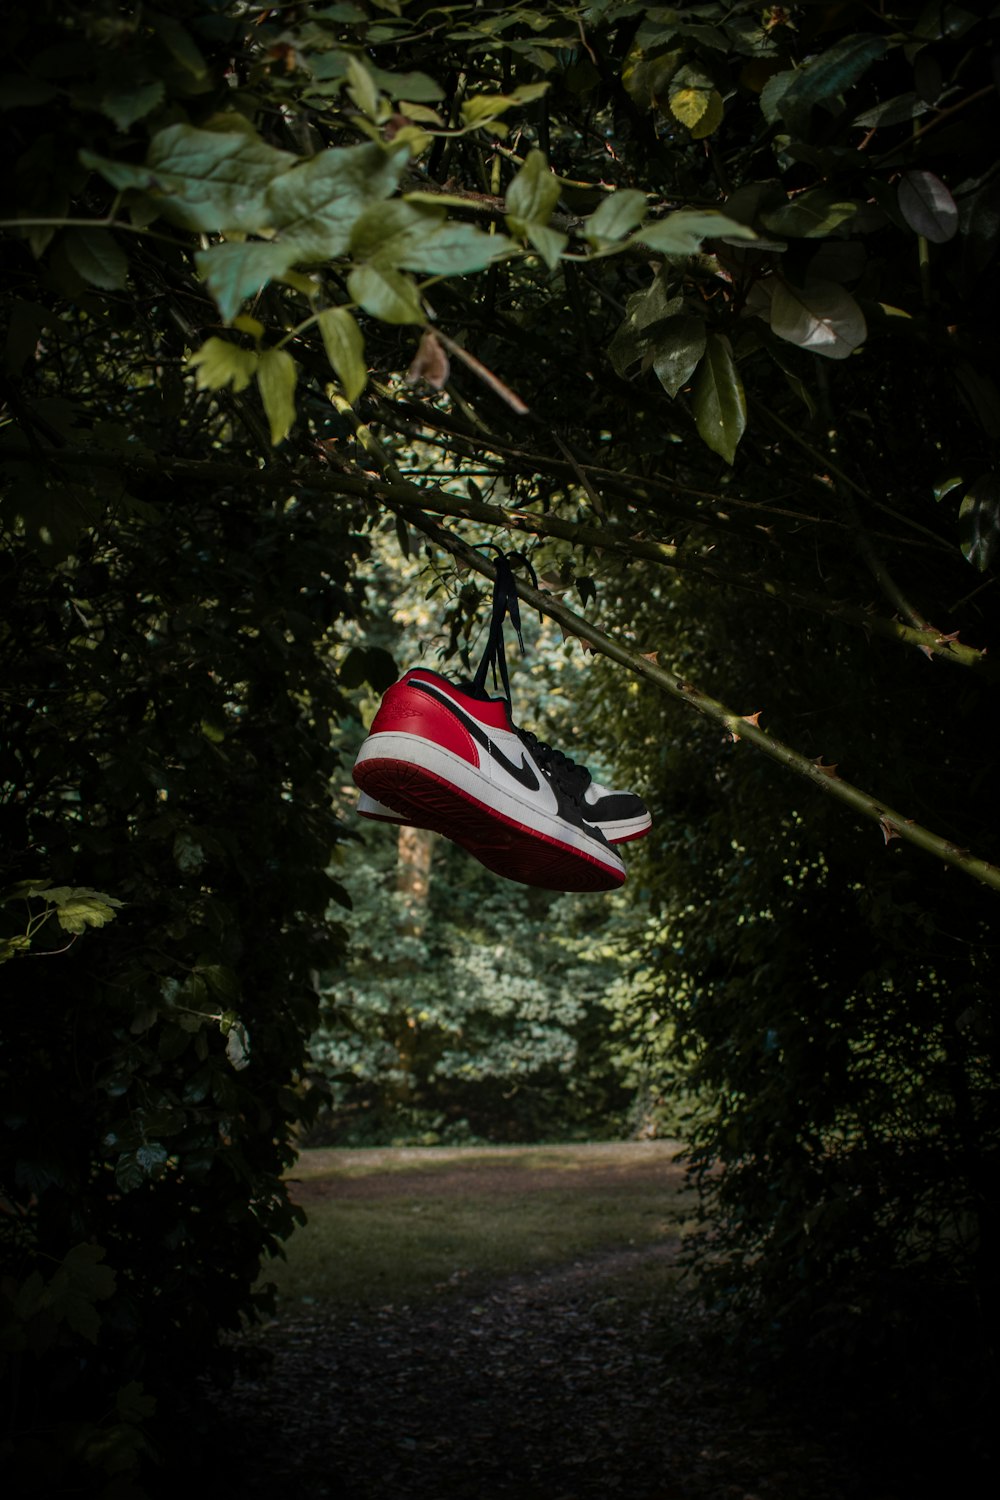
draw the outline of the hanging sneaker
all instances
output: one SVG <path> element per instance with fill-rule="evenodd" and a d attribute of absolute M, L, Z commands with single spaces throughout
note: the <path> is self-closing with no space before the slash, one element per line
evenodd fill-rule
<path fill-rule="evenodd" d="M 624 884 L 625 866 L 597 826 L 586 820 L 583 799 L 587 789 L 580 777 L 569 774 L 570 760 L 561 756 L 512 724 L 508 700 L 489 698 L 478 687 L 465 691 L 433 671 L 414 668 L 388 690 L 355 763 L 353 775 L 362 792 L 399 815 L 398 819 L 443 833 L 496 873 L 523 884 L 564 891 L 611 890 Z"/>
<path fill-rule="evenodd" d="M 517 733 L 528 743 L 541 767 L 550 775 L 559 774 L 575 790 L 585 822 L 598 829 L 609 844 L 618 844 L 641 838 L 651 829 L 651 816 L 640 798 L 631 792 L 609 789 L 594 780 L 590 772 L 561 752 L 540 741 L 528 731 L 518 728 Z M 358 814 L 369 819 L 402 825 L 409 823 L 418 827 L 426 826 L 417 817 L 409 821 L 386 805 L 362 791 L 357 806 Z"/>

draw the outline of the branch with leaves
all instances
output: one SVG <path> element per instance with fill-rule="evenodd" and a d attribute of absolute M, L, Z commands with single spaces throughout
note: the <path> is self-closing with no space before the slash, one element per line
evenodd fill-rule
<path fill-rule="evenodd" d="M 312 470 L 273 463 L 255 472 L 254 482 L 270 489 L 297 488 L 320 494 L 347 496 L 373 504 L 423 511 L 493 527 L 514 534 L 525 533 L 562 540 L 579 549 L 614 553 L 624 560 L 639 559 L 746 591 L 779 604 L 820 614 L 856 627 L 873 636 L 916 648 L 928 657 L 968 668 L 991 682 L 999 670 L 986 651 L 961 643 L 955 636 L 909 625 L 862 607 L 791 587 L 771 576 L 738 572 L 690 549 L 653 538 L 604 519 L 592 525 L 526 506 L 498 506 L 470 494 L 458 495 L 436 486 L 414 484 L 394 472 L 393 477 L 339 471 L 331 467 Z M 108 469 L 124 475 L 163 475 L 203 486 L 245 483 L 246 469 L 223 460 L 163 460 L 152 454 L 86 447 L 45 451 L 12 445 L 3 450 L 8 462 L 28 463 L 70 471 L 80 468 Z M 357 421 L 357 432 L 371 438 L 366 425 Z"/>
<path fill-rule="evenodd" d="M 746 741 L 823 792 L 879 826 L 886 844 L 897 838 L 912 844 L 993 889 L 1000 891 L 1000 868 L 958 846 L 837 775 L 837 767 L 812 760 L 767 733 L 759 724 L 762 709 L 746 715 L 735 711 L 698 689 L 695 685 L 660 666 L 656 650 L 646 653 L 634 651 L 548 594 L 519 581 L 519 593 L 527 603 L 558 623 L 562 629 L 604 656 L 653 683 L 657 688 L 721 725 L 733 739 Z M 409 510 L 406 518 L 462 563 L 489 578 L 496 576 L 492 563 L 462 539 Z"/>

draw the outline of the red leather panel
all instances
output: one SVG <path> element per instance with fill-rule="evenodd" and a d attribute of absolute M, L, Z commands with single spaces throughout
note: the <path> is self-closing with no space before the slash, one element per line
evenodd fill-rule
<path fill-rule="evenodd" d="M 470 735 L 445 707 L 423 692 L 408 687 L 405 678 L 387 690 L 371 727 L 371 735 L 391 731 L 418 735 L 439 745 L 478 767 L 480 763 L 478 748 Z"/>
<path fill-rule="evenodd" d="M 510 732 L 512 728 L 505 700 L 486 700 L 466 694 L 452 682 L 429 669 L 415 668 L 406 673 L 401 682 L 406 683 L 410 678 L 422 679 L 432 682 L 437 689 L 445 692 L 481 723 Z"/>

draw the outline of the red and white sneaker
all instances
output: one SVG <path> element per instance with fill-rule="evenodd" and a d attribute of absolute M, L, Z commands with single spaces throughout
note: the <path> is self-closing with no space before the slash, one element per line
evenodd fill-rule
<path fill-rule="evenodd" d="M 387 691 L 352 772 L 361 791 L 399 816 L 393 819 L 432 829 L 452 839 L 495 873 L 524 884 L 565 891 L 612 890 L 625 883 L 625 866 L 598 826 L 587 821 L 582 803 L 584 789 L 558 770 L 552 751 L 512 725 L 508 701 L 467 692 L 431 670 L 413 669 Z"/>
<path fill-rule="evenodd" d="M 649 832 L 652 820 L 648 811 L 639 797 L 631 792 L 609 789 L 594 780 L 588 770 L 560 752 L 537 740 L 528 731 L 519 730 L 520 737 L 527 740 L 536 758 L 549 775 L 561 776 L 578 794 L 584 821 L 599 830 L 609 844 L 615 845 L 640 838 Z M 416 826 L 428 826 L 416 818 L 408 820 L 389 807 L 362 791 L 357 806 L 357 814 L 372 820 Z"/>

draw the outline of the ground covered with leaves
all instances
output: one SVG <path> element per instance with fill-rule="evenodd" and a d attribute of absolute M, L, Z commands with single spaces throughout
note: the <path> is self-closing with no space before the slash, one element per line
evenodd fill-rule
<path fill-rule="evenodd" d="M 286 1298 L 278 1318 L 237 1341 L 234 1382 L 204 1385 L 192 1424 L 207 1433 L 210 1456 L 201 1469 L 216 1469 L 228 1492 L 249 1496 L 362 1500 L 577 1500 L 620 1496 L 644 1500 L 893 1500 L 898 1491 L 872 1479 L 839 1413 L 806 1414 L 759 1387 L 727 1352 L 718 1327 L 678 1280 L 676 1235 L 655 1244 L 597 1250 L 566 1263 L 484 1281 L 458 1271 L 428 1297 L 355 1305 Z M 392 1192 L 394 1172 L 300 1182 L 296 1194 L 314 1205 L 334 1191 L 346 1198 Z M 436 1174 L 407 1173 L 406 1193 L 470 1193 L 476 1174 L 458 1162 L 439 1164 Z M 609 1146 L 573 1180 L 583 1190 L 588 1169 L 597 1193 L 611 1171 L 646 1175 L 653 1163 L 612 1161 Z M 540 1163 L 529 1176 L 535 1192 L 551 1191 L 560 1173 Z M 495 1193 L 511 1172 L 498 1157 L 487 1177 Z"/>
<path fill-rule="evenodd" d="M 648 1250 L 607 1255 L 557 1271 L 513 1279 L 484 1296 L 453 1298 L 413 1308 L 388 1306 L 360 1315 L 314 1311 L 285 1316 L 245 1343 L 248 1359 L 231 1390 L 213 1392 L 222 1425 L 219 1452 L 233 1492 L 249 1496 L 334 1497 L 338 1500 L 429 1500 L 560 1500 L 619 1495 L 641 1500 L 838 1500 L 848 1496 L 891 1497 L 892 1489 L 869 1487 L 857 1473 L 850 1451 L 791 1412 L 780 1413 L 720 1361 L 704 1317 L 689 1300 L 677 1296 L 669 1322 L 617 1295 L 624 1282 L 657 1254 Z"/>

